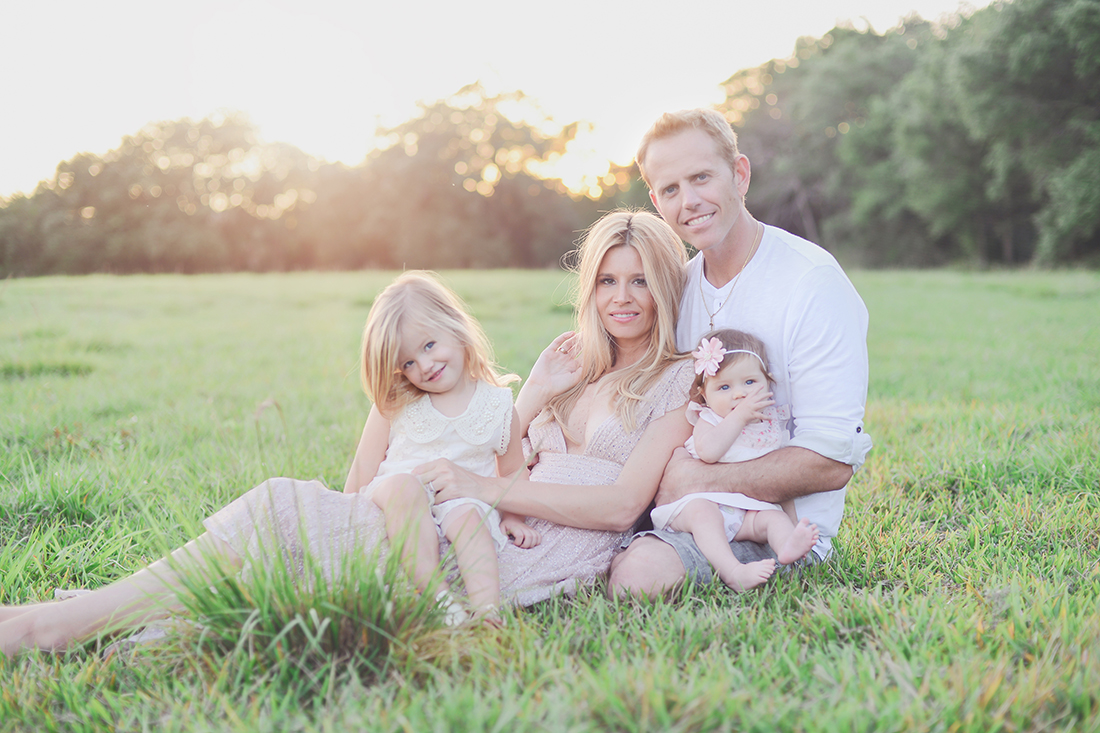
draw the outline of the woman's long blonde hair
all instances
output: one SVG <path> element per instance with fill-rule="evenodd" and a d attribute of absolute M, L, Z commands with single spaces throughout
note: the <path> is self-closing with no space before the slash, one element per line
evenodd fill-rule
<path fill-rule="evenodd" d="M 384 416 L 390 417 L 424 393 L 413 386 L 401 372 L 399 363 L 400 333 L 406 322 L 431 330 L 437 329 L 454 337 L 464 346 L 465 368 L 471 378 L 502 387 L 519 379 L 515 374 L 501 375 L 494 361 L 491 346 L 480 325 L 469 314 L 460 298 L 439 282 L 435 274 L 427 271 L 409 271 L 402 274 L 379 294 L 372 305 L 362 336 L 361 380 L 365 392 Z"/>
<path fill-rule="evenodd" d="M 615 365 L 617 353 L 615 341 L 603 326 L 595 302 L 596 279 L 605 256 L 613 247 L 626 246 L 633 247 L 640 257 L 647 286 L 654 300 L 656 314 L 649 344 L 642 359 L 612 374 L 613 401 L 618 417 L 627 432 L 635 431 L 637 410 L 647 392 L 660 377 L 669 363 L 680 358 L 676 348 L 675 330 L 684 283 L 685 249 L 680 239 L 662 219 L 646 211 L 619 210 L 608 213 L 592 225 L 583 238 L 577 251 L 579 262 L 575 269 L 577 277 L 573 300 L 575 309 L 576 331 L 580 335 L 582 378 L 576 386 L 549 401 L 547 417 L 555 420 L 567 434 L 567 418 L 586 386 L 609 372 Z"/>

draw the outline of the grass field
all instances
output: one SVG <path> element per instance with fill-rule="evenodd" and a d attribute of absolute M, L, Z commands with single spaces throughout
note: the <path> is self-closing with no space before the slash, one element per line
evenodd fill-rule
<path fill-rule="evenodd" d="M 0 730 L 770 730 L 1100 731 L 1100 276 L 1090 273 L 860 272 L 852 277 L 870 310 L 871 381 L 866 423 L 876 447 L 851 486 L 835 562 L 738 597 L 715 585 L 662 603 L 610 603 L 598 594 L 515 612 L 504 631 L 446 631 L 407 598 L 388 642 L 327 664 L 318 644 L 323 618 L 277 611 L 279 580 L 254 591 L 246 645 L 208 644 L 190 635 L 103 662 L 92 647 L 61 656 L 34 654 L 0 661 Z M 48 599 L 56 587 L 95 587 L 129 573 L 199 533 L 201 519 L 270 475 L 316 478 L 340 488 L 369 405 L 358 385 L 357 340 L 373 296 L 392 276 L 386 273 L 48 278 L 0 282 L 0 604 Z M 569 325 L 568 283 L 559 272 L 448 272 L 447 276 L 487 328 L 503 366 L 525 375 L 543 345 Z M 283 622 L 296 628 L 297 647 L 253 643 L 279 636 Z M 317 604 L 323 615 L 336 616 L 340 598 Z M 239 618 L 222 631 L 237 636 Z"/>

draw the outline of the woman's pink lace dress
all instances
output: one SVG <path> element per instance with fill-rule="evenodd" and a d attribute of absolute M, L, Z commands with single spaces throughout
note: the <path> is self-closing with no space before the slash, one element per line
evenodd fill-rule
<path fill-rule="evenodd" d="M 319 482 L 279 478 L 263 482 L 203 522 L 208 531 L 225 541 L 248 562 L 272 562 L 277 556 L 293 568 L 300 569 L 306 546 L 331 579 L 349 551 L 362 552 L 376 548 L 384 555 L 387 544 L 382 512 L 366 496 L 332 491 Z M 564 436 L 555 422 L 532 426 L 528 435 L 540 458 L 532 471 L 531 481 L 575 485 L 607 485 L 615 483 L 624 464 L 650 422 L 672 409 L 683 409 L 694 373 L 689 360 L 673 363 L 649 392 L 637 415 L 638 427 L 628 434 L 614 415 L 598 428 L 582 454 L 567 454 Z M 541 544 L 526 550 L 509 544 L 499 555 L 502 597 L 506 603 L 529 605 L 559 593 L 571 593 L 605 573 L 625 537 L 624 533 L 579 529 L 531 518 L 527 522 L 541 533 Z M 440 551 L 447 553 L 446 541 Z"/>

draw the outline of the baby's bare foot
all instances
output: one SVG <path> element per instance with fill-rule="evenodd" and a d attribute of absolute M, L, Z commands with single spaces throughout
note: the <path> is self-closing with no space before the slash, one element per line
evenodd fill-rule
<path fill-rule="evenodd" d="M 775 570 L 775 560 L 767 559 L 745 564 L 739 564 L 725 573 L 719 574 L 725 584 L 735 591 L 740 592 L 763 584 L 771 577 Z"/>
<path fill-rule="evenodd" d="M 807 555 L 817 542 L 819 538 L 819 531 L 816 524 L 811 524 L 807 518 L 802 518 L 794 528 L 793 532 L 781 548 L 777 549 L 778 563 L 785 565 L 794 563 Z"/>

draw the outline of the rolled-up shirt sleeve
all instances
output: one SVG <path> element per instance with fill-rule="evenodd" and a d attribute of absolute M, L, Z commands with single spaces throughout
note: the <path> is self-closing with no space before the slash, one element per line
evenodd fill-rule
<path fill-rule="evenodd" d="M 808 449 L 828 458 L 850 465 L 855 471 L 862 465 L 873 443 L 863 428 L 868 381 L 867 327 L 868 315 L 866 307 L 850 282 L 838 268 L 819 266 L 808 271 L 800 281 L 788 306 L 784 331 L 787 337 L 789 392 L 793 426 L 791 445 Z"/>

